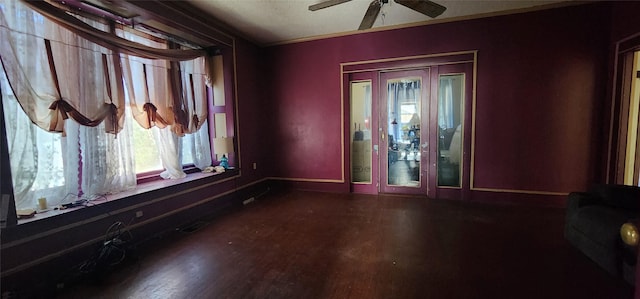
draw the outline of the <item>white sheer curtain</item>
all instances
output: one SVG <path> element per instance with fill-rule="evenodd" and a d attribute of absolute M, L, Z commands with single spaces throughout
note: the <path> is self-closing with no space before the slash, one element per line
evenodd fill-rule
<path fill-rule="evenodd" d="M 0 30 L 3 40 L 0 52 L 4 69 L 1 73 L 3 101 L 15 200 L 17 209 L 34 208 L 38 197 L 47 197 L 49 204 L 54 205 L 63 201 L 68 194 L 100 194 L 118 192 L 135 186 L 135 170 L 133 166 L 133 152 L 128 134 L 114 135 L 105 131 L 117 132 L 119 128 L 107 128 L 105 122 L 94 122 L 95 127 L 81 126 L 72 119 L 79 115 L 59 105 L 51 110 L 52 104 L 63 101 L 91 122 L 106 111 L 115 112 L 108 125 L 121 126 L 124 97 L 113 70 L 114 61 L 111 51 L 91 43 L 60 27 L 25 7 L 18 1 L 0 1 Z M 48 132 L 44 130 L 63 132 L 67 134 Z M 52 72 L 51 61 L 57 72 Z M 105 26 L 99 23 L 92 23 L 96 26 Z M 11 87 L 7 81 L 5 75 L 10 79 Z"/>
<path fill-rule="evenodd" d="M 204 58 L 174 63 L 174 67 L 179 67 L 180 75 L 180 92 L 172 92 L 170 81 L 170 71 L 171 64 L 166 61 L 161 61 L 141 58 L 128 55 L 122 55 L 124 75 L 129 104 L 134 118 L 143 128 L 152 130 L 156 143 L 161 145 L 158 150 L 164 169 L 160 176 L 166 179 L 182 178 L 187 175 L 182 170 L 183 164 L 193 163 L 197 167 L 201 169 L 212 164 L 208 130 L 207 126 L 207 93 L 205 83 L 205 62 Z M 161 48 L 166 48 L 166 43 L 124 31 L 117 31 L 119 35 L 126 39 L 150 46 Z M 175 121 L 175 109 L 173 105 L 176 101 L 174 97 L 180 97 L 177 101 L 183 103 L 187 111 L 189 123 L 188 127 L 178 126 Z"/>
<path fill-rule="evenodd" d="M 77 194 L 78 190 L 78 180 L 77 171 L 73 172 L 68 170 L 78 169 L 78 142 L 72 138 L 63 138 L 61 134 L 45 131 L 33 124 L 15 99 L 5 78 L 4 70 L 0 69 L 0 80 L 5 121 L 15 202 L 17 209 L 36 208 L 38 197 L 47 197 L 51 206 L 59 203 L 68 193 Z"/>
<path fill-rule="evenodd" d="M 212 164 L 212 159 L 207 118 L 208 111 L 207 92 L 205 84 L 205 62 L 203 58 L 180 62 L 181 77 L 184 91 L 183 96 L 187 105 L 187 109 L 190 116 L 188 130 L 190 133 L 181 137 L 182 160 L 182 164 L 193 163 L 197 168 L 202 169 Z"/>
<path fill-rule="evenodd" d="M 174 116 L 171 106 L 171 94 L 169 80 L 169 62 L 165 60 L 156 60 L 127 55 L 122 54 L 123 77 L 126 87 L 128 104 L 131 108 L 132 116 L 143 128 L 147 129 L 155 126 L 163 128 L 173 124 Z M 116 30 L 117 34 L 126 39 L 157 48 L 166 48 L 167 46 L 165 42 L 153 40 L 149 38 L 145 38 L 122 30 Z"/>
<path fill-rule="evenodd" d="M 180 143 L 179 137 L 174 134 L 171 130 L 171 125 L 169 127 L 162 129 L 155 127 L 152 128 L 154 137 L 156 141 L 163 145 L 160 148 L 160 157 L 165 170 L 159 175 L 165 179 L 173 179 L 184 178 L 186 175 L 182 169 Z"/>
<path fill-rule="evenodd" d="M 117 135 L 104 133 L 104 122 L 96 127 L 81 126 L 77 123 L 72 121 L 68 121 L 66 126 L 71 127 L 78 132 L 82 165 L 81 171 L 82 177 L 82 190 L 84 194 L 92 195 L 105 194 L 111 194 L 130 189 L 136 186 L 136 176 L 133 146 L 131 138 L 132 134 L 131 123 L 125 123 L 123 130 Z"/>
<path fill-rule="evenodd" d="M 210 146 L 210 138 L 207 121 L 205 120 L 202 126 L 195 132 L 181 137 L 182 163 L 184 165 L 193 163 L 195 167 L 202 169 L 212 165 L 212 156 Z"/>
<path fill-rule="evenodd" d="M 121 81 L 116 79 L 119 64 L 113 51 L 92 43 L 61 27 L 28 8 L 20 1 L 5 1 L 0 3 L 0 40 L 0 55 L 8 78 L 17 99 L 31 120 L 44 130 L 62 132 L 64 128 L 64 120 L 70 117 L 85 125 L 95 126 L 106 118 L 110 125 L 106 128 L 114 133 L 119 131 L 124 111 L 124 100 Z M 85 22 L 96 28 L 107 29 L 107 25 L 86 19 Z"/>

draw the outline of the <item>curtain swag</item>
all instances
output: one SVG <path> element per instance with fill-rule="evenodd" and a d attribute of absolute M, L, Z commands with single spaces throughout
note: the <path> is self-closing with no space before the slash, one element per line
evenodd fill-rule
<path fill-rule="evenodd" d="M 143 106 L 143 111 L 146 113 L 147 117 L 147 127 L 151 127 L 152 125 L 156 125 L 161 128 L 163 128 L 169 125 L 170 124 L 161 117 L 157 112 L 157 108 L 151 103 L 145 103 Z"/>
<path fill-rule="evenodd" d="M 62 99 L 62 94 L 58 77 L 53 58 L 53 54 L 51 48 L 51 42 L 45 38 L 45 44 L 49 66 L 56 90 L 58 100 L 54 101 L 49 107 L 54 113 L 49 125 L 49 131 L 64 133 L 64 120 L 68 119 L 69 115 L 81 125 L 93 127 L 97 126 L 110 114 L 113 120 L 119 118 L 117 106 L 114 110 L 115 105 L 113 103 L 109 104 L 104 104 L 98 111 L 98 115 L 93 119 L 88 118 L 81 113 L 70 104 Z M 109 80 L 106 57 L 103 53 L 103 64 L 105 68 L 107 89 L 110 98 L 111 100 L 110 80 Z M 117 123 L 112 121 L 112 125 L 107 128 L 107 132 L 116 134 L 121 129 L 117 127 Z M 114 129 L 113 124 L 116 124 Z"/>

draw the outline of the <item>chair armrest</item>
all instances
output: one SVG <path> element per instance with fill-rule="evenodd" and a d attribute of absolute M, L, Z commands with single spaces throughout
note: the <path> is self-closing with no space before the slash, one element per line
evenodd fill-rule
<path fill-rule="evenodd" d="M 596 204 L 602 204 L 602 200 L 599 197 L 587 192 L 571 192 L 568 196 L 567 209 L 571 208 L 575 209 L 580 208 L 584 206 Z"/>
<path fill-rule="evenodd" d="M 618 208 L 626 209 L 634 211 L 640 211 L 640 187 L 624 185 L 595 185 L 589 192 L 598 197 L 607 205 Z"/>

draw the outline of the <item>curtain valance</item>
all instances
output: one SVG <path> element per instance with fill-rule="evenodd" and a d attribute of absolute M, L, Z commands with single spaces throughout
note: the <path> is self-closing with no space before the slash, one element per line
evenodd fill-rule
<path fill-rule="evenodd" d="M 103 31 L 91 26 L 71 15 L 47 2 L 41 1 L 23 1 L 27 6 L 59 25 L 76 34 L 90 41 L 112 50 L 117 50 L 124 54 L 151 59 L 162 59 L 172 61 L 184 61 L 207 56 L 207 51 L 203 49 L 192 49 L 188 50 L 180 49 L 160 49 L 147 46 L 113 35 L 112 33 Z"/>
<path fill-rule="evenodd" d="M 213 72 L 222 66 L 214 65 L 214 53 L 203 49 L 181 49 L 128 33 L 122 30 L 111 32 L 109 26 L 89 20 L 81 20 L 44 1 L 8 1 L 0 8 L 0 39 L 7 42 L 0 44 L 0 58 L 12 89 L 21 106 L 34 124 L 48 131 L 64 132 L 64 120 L 70 117 L 85 126 L 95 126 L 106 120 L 105 130 L 110 133 L 117 133 L 122 129 L 124 120 L 124 108 L 127 102 L 132 108 L 133 117 L 143 128 L 171 126 L 173 132 L 180 136 L 195 132 L 207 118 L 207 96 L 205 84 L 213 82 Z"/>
<path fill-rule="evenodd" d="M 151 165 L 150 170 L 165 169 L 161 176 L 165 178 L 185 177 L 181 167 L 192 163 L 200 168 L 212 165 L 207 124 L 207 81 L 214 85 L 223 82 L 223 77 L 214 78 L 208 75 L 210 69 L 221 75 L 222 66 L 220 56 L 209 56 L 206 50 L 183 49 L 139 36 L 131 37 L 122 30 L 113 30 L 109 25 L 66 13 L 43 1 L 0 0 L 0 83 L 2 87 L 0 96 L 5 113 L 8 145 L 16 205 L 20 208 L 32 208 L 38 197 L 45 196 L 62 200 L 69 194 L 105 194 L 127 190 L 136 185 L 136 174 L 145 170 L 136 163 L 161 160 L 160 166 Z M 48 132 L 67 132 L 66 138 Z M 140 131 L 138 124 L 145 128 L 157 127 L 149 131 Z M 139 135 L 154 136 L 140 142 Z M 147 155 L 149 148 L 160 153 Z"/>

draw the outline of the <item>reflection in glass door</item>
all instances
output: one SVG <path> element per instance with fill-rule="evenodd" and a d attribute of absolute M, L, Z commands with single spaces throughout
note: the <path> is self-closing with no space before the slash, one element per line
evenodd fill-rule
<path fill-rule="evenodd" d="M 421 183 L 420 173 L 421 161 L 420 141 L 421 111 L 421 78 L 402 78 L 404 79 L 389 80 L 387 83 L 387 106 L 388 104 L 387 127 L 389 147 L 387 173 L 388 175 L 388 186 L 419 187 Z"/>
<path fill-rule="evenodd" d="M 470 194 L 470 188 L 473 176 L 470 166 L 473 162 L 471 141 L 472 127 L 471 109 L 475 94 L 474 63 L 468 60 L 458 63 L 437 64 L 402 68 L 354 70 L 344 77 L 343 97 L 348 97 L 349 113 L 345 115 L 346 122 L 344 139 L 348 150 L 346 158 L 350 159 L 350 164 L 345 165 L 345 175 L 350 176 L 351 190 L 357 193 L 384 193 L 426 195 L 432 198 L 467 198 Z"/>
<path fill-rule="evenodd" d="M 372 179 L 372 148 L 371 117 L 372 113 L 371 92 L 371 81 L 352 81 L 350 84 L 350 119 L 352 124 L 351 129 L 351 182 L 358 184 L 366 183 L 371 185 Z"/>
<path fill-rule="evenodd" d="M 378 112 L 378 73 L 374 72 L 360 72 L 362 73 L 350 74 L 346 83 L 348 87 L 345 91 L 345 96 L 349 98 L 349 113 L 347 116 L 348 122 L 347 131 L 347 146 L 349 153 L 350 163 L 347 165 L 350 176 L 351 187 L 352 192 L 372 194 L 377 194 L 379 185 L 379 156 L 378 152 L 379 148 L 379 140 L 378 127 L 379 129 Z"/>
<path fill-rule="evenodd" d="M 386 154 L 383 158 L 380 178 L 381 182 L 381 191 L 388 193 L 425 194 L 427 190 L 426 177 L 428 154 L 427 148 L 428 118 L 426 113 L 428 106 L 428 69 L 421 70 L 390 72 L 381 74 L 381 85 L 382 93 L 380 107 L 384 107 L 381 113 L 381 128 L 382 136 L 386 135 L 386 141 L 381 141 L 385 146 Z"/>
<path fill-rule="evenodd" d="M 438 157 L 438 186 L 461 187 L 462 153 L 462 129 L 464 86 L 464 74 L 453 74 L 451 75 L 440 75 L 438 86 Z"/>

